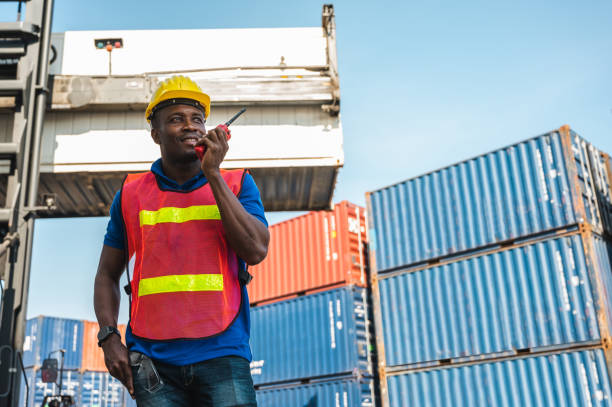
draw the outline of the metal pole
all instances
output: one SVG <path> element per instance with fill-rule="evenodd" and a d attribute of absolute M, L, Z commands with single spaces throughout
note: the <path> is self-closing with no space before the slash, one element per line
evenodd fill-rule
<path fill-rule="evenodd" d="M 59 386 L 59 394 L 61 400 L 63 382 L 63 378 L 64 360 L 65 349 L 60 349 L 61 357 L 60 375 Z"/>
<path fill-rule="evenodd" d="M 32 139 L 32 161 L 29 168 L 29 184 L 28 199 L 26 205 L 32 207 L 37 205 L 37 200 L 39 181 L 41 144 L 44 116 L 46 109 L 48 91 L 48 75 L 49 61 L 50 43 L 53 8 L 53 0 L 45 0 L 43 16 L 43 29 L 41 33 L 40 43 L 39 68 L 37 76 L 36 87 L 37 93 L 34 120 L 34 131 Z"/>

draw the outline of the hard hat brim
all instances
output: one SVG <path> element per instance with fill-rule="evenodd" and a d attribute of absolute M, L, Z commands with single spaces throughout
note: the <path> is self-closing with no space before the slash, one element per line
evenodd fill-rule
<path fill-rule="evenodd" d="M 150 121 L 150 116 L 156 106 L 162 102 L 171 99 L 189 99 L 194 100 L 204 107 L 205 111 L 204 113 L 204 117 L 207 118 L 210 112 L 210 96 L 202 92 L 193 91 L 187 90 L 168 90 L 158 99 L 150 103 L 147 108 L 145 114 L 147 121 Z"/>

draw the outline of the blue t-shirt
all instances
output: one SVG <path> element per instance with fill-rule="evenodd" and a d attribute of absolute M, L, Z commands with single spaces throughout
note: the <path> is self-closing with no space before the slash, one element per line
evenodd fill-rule
<path fill-rule="evenodd" d="M 175 365 L 187 365 L 219 357 L 232 355 L 239 356 L 251 361 L 252 357 L 249 344 L 250 322 L 249 303 L 246 287 L 242 287 L 242 303 L 238 317 L 226 331 L 219 335 L 205 339 L 166 341 L 149 341 L 137 338 L 132 333 L 128 324 L 126 335 L 126 344 L 130 350 L 141 352 L 153 359 Z M 247 173 L 244 178 L 242 188 L 238 198 L 246 211 L 268 226 L 258 189 L 251 175 Z M 115 195 L 110 212 L 110 218 L 103 244 L 119 249 L 124 249 L 124 225 L 121 212 L 120 191 Z M 186 192 L 194 190 L 204 185 L 207 181 L 202 172 L 181 185 L 165 176 L 162 169 L 161 158 L 152 164 L 151 170 L 157 177 L 163 188 Z"/>

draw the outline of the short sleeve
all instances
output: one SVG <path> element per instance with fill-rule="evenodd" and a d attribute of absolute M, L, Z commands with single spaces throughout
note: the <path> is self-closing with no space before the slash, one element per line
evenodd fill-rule
<path fill-rule="evenodd" d="M 238 197 L 240 202 L 248 213 L 255 217 L 267 226 L 269 225 L 265 217 L 264 209 L 258 188 L 251 174 L 246 173 L 242 185 L 241 191 Z"/>
<path fill-rule="evenodd" d="M 107 227 L 106 234 L 104 238 L 104 244 L 117 249 L 125 249 L 125 236 L 121 210 L 121 191 L 118 191 L 115 196 L 111 205 L 110 212 L 110 218 Z"/>

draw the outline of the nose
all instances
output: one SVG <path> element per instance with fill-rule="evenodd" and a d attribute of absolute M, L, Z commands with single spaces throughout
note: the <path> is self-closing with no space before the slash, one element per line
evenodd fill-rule
<path fill-rule="evenodd" d="M 183 129 L 186 131 L 197 131 L 198 127 L 196 122 L 193 120 L 189 118 L 187 118 L 185 119 Z"/>

